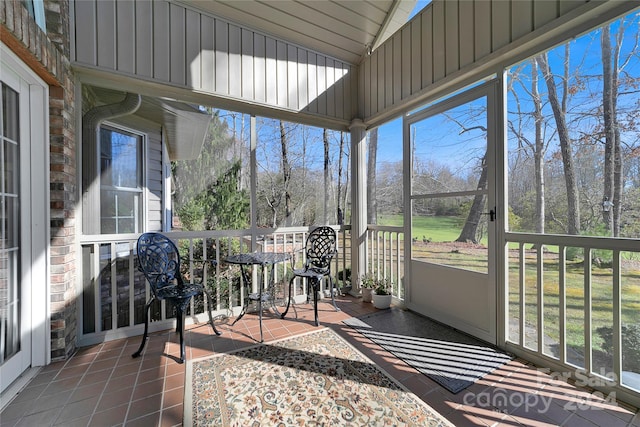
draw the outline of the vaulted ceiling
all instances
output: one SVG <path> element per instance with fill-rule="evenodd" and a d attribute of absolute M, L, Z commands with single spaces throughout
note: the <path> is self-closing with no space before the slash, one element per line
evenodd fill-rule
<path fill-rule="evenodd" d="M 408 17 L 416 4 L 417 0 L 176 0 L 175 2 L 224 19 L 237 24 L 242 24 L 265 34 L 279 38 L 351 64 L 357 64 L 366 56 L 369 49 L 374 49 L 407 22 Z"/>

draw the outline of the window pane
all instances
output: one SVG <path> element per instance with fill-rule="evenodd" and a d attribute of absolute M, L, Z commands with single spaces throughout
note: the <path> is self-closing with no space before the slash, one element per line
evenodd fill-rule
<path fill-rule="evenodd" d="M 349 137 L 346 133 L 299 124 L 264 118 L 259 118 L 257 125 L 258 142 L 257 155 L 258 226 L 263 227 L 296 226 L 319 224 L 337 224 L 339 218 L 344 221 L 349 221 L 345 207 Z"/>
<path fill-rule="evenodd" d="M 4 152 L 4 193 L 18 194 L 19 187 L 18 162 L 18 146 L 13 142 L 5 141 Z"/>
<path fill-rule="evenodd" d="M 101 158 L 101 195 L 100 202 L 101 234 L 120 233 L 135 233 L 142 230 L 142 165 L 142 137 L 106 127 L 101 128 L 100 154 Z"/>
<path fill-rule="evenodd" d="M 368 134 L 367 157 L 368 172 L 367 179 L 367 216 L 367 223 L 388 226 L 403 226 L 403 178 L 402 117 L 399 118 L 371 130 Z M 374 163 L 376 168 L 369 169 Z"/>
<path fill-rule="evenodd" d="M 487 218 L 482 218 L 477 230 L 478 243 L 462 242 L 456 241 L 461 234 L 467 222 L 468 214 L 474 198 L 473 196 L 443 197 L 415 200 L 412 207 L 412 259 L 459 268 L 488 273 L 488 250 L 486 236 Z"/>
<path fill-rule="evenodd" d="M 7 86 L 3 84 L 2 87 L 2 99 L 3 103 L 2 114 L 2 121 L 3 127 L 2 132 L 4 137 L 13 141 L 18 141 L 19 137 L 19 100 L 18 93 Z"/>
<path fill-rule="evenodd" d="M 173 215 L 172 226 L 179 229 L 188 230 L 243 229 L 249 226 L 250 181 L 249 164 L 250 116 L 242 114 L 205 108 L 206 112 L 210 115 L 209 129 L 198 157 L 194 159 L 174 161 L 171 163 L 172 171 L 172 195 Z"/>
<path fill-rule="evenodd" d="M 102 186 L 108 185 L 120 187 L 137 188 L 141 188 L 141 169 L 140 165 L 141 155 L 141 137 L 127 134 L 106 128 L 101 128 L 101 162 Z"/>
<path fill-rule="evenodd" d="M 0 338 L 0 365 L 18 353 L 21 349 L 21 280 L 19 269 L 21 260 L 20 235 L 20 215 L 19 180 L 20 173 L 19 150 L 19 95 L 2 82 L 1 102 L 2 126 L 0 130 L 0 184 Z"/>
<path fill-rule="evenodd" d="M 446 193 L 484 189 L 487 183 L 480 180 L 478 171 L 484 167 L 487 146 L 486 137 L 487 120 L 486 113 L 486 98 L 482 97 L 438 114 L 426 118 L 411 125 L 410 129 L 413 163 L 412 195 Z"/>
<path fill-rule="evenodd" d="M 18 219 L 20 214 L 19 207 L 19 198 L 8 196 L 3 198 L 4 205 L 4 209 L 2 213 L 3 217 L 3 229 L 4 235 L 1 236 L 6 248 L 11 248 L 18 247 L 20 238 L 19 231 L 19 223 Z"/>
<path fill-rule="evenodd" d="M 135 192 L 117 191 L 103 191 L 101 199 L 101 212 L 102 228 L 101 232 L 104 234 L 113 233 L 134 233 L 139 231 L 141 226 L 139 210 L 139 206 L 140 194 Z"/>

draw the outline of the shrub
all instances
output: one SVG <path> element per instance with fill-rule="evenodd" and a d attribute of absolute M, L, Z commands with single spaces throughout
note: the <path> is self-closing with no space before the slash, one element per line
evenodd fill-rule
<path fill-rule="evenodd" d="M 622 363 L 624 371 L 631 371 L 640 373 L 640 325 L 636 324 L 627 324 L 621 326 L 622 342 Z M 603 340 L 602 348 L 608 353 L 612 355 L 614 351 L 613 334 L 613 329 L 610 327 L 600 327 L 596 330 Z"/>
<path fill-rule="evenodd" d="M 343 283 L 344 284 L 350 284 L 351 282 L 351 269 L 347 266 L 344 270 L 340 270 L 337 274 L 337 279 Z"/>

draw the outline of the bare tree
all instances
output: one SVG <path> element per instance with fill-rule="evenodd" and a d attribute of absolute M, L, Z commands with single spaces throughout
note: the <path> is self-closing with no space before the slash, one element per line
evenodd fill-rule
<path fill-rule="evenodd" d="M 528 62 L 531 66 L 531 76 L 530 91 L 520 78 L 521 89 L 530 96 L 530 100 L 533 105 L 533 112 L 521 111 L 520 97 L 517 90 L 512 86 L 510 90 L 513 98 L 518 119 L 509 121 L 508 125 L 517 140 L 519 148 L 517 153 L 531 153 L 534 161 L 534 172 L 536 199 L 535 210 L 535 228 L 537 233 L 544 233 L 546 219 L 545 215 L 546 209 L 545 194 L 546 190 L 544 168 L 544 162 L 548 144 L 545 140 L 543 107 L 542 98 L 539 91 L 538 65 L 535 59 Z M 534 141 L 527 137 L 529 133 L 522 130 L 522 123 L 526 116 L 532 116 L 534 120 Z M 519 72 L 515 71 L 511 84 L 518 80 Z"/>
<path fill-rule="evenodd" d="M 462 230 L 456 241 L 459 242 L 466 242 L 479 243 L 478 230 L 483 212 L 485 208 L 486 200 L 486 194 L 483 192 L 474 196 L 472 203 Z M 480 190 L 486 190 L 488 185 L 488 176 L 486 162 L 487 151 L 485 150 L 480 161 L 480 173 L 476 188 Z M 469 126 L 449 114 L 444 114 L 448 119 L 456 123 L 461 129 L 459 132 L 460 135 L 475 130 L 480 130 L 485 136 L 485 142 L 487 130 L 486 126 L 481 125 Z M 486 109 L 483 109 L 481 113 L 483 117 L 486 115 Z"/>
<path fill-rule="evenodd" d="M 368 155 L 367 160 L 367 220 L 368 224 L 377 224 L 377 208 L 376 171 L 377 154 L 378 142 L 378 128 L 374 128 L 369 133 Z"/>
<path fill-rule="evenodd" d="M 554 76 L 550 69 L 548 61 L 547 53 L 541 54 L 535 58 L 540 68 L 547 86 L 549 100 L 554 116 L 562 155 L 567 199 L 567 233 L 573 235 L 578 235 L 581 230 L 579 197 L 573 153 L 573 147 L 566 120 L 568 92 L 569 58 L 569 46 L 565 44 L 564 68 L 561 80 L 562 98 L 559 99 Z"/>
<path fill-rule="evenodd" d="M 280 132 L 280 136 L 282 156 L 282 165 L 283 187 L 285 206 L 285 226 L 291 226 L 291 195 L 289 191 L 289 185 L 291 178 L 291 174 L 292 170 L 288 158 L 288 145 L 286 129 L 283 121 L 279 121 Z"/>
<path fill-rule="evenodd" d="M 467 242 L 478 243 L 478 229 L 484 208 L 485 208 L 485 201 L 486 197 L 484 193 L 475 195 L 466 220 L 462 230 L 459 236 L 456 240 L 458 242 Z M 488 176 L 486 164 L 486 151 L 480 162 L 481 172 L 478 180 L 477 189 L 486 190 L 488 183 Z M 480 130 L 486 134 L 487 130 L 485 126 L 474 126 L 469 128 L 463 128 L 460 132 L 460 134 L 476 129 Z M 462 126 L 460 122 L 456 120 L 459 125 Z"/>
<path fill-rule="evenodd" d="M 329 154 L 330 152 L 328 131 L 325 127 L 323 130 L 324 162 L 323 161 L 324 182 L 324 192 L 323 215 L 323 224 L 328 224 L 329 222 L 328 214 L 329 198 L 329 190 L 331 181 L 330 178 L 330 168 L 329 170 L 330 163 Z"/>
<path fill-rule="evenodd" d="M 337 218 L 337 223 L 341 226 L 344 222 L 344 205 L 341 194 L 342 186 L 343 164 L 344 149 L 345 143 L 344 132 L 340 132 L 339 152 L 337 180 L 337 204 L 336 202 L 337 210 L 336 214 Z"/>
<path fill-rule="evenodd" d="M 544 157 L 546 150 L 542 129 L 543 119 L 541 99 L 538 88 L 538 72 L 537 61 L 531 61 L 532 69 L 531 73 L 532 77 L 531 89 L 534 108 L 535 131 L 534 154 L 536 193 L 536 232 L 541 234 L 545 232 L 545 191 L 544 168 Z"/>
<path fill-rule="evenodd" d="M 603 74 L 603 112 L 605 143 L 603 204 L 606 200 L 612 203 L 611 209 L 603 211 L 603 218 L 607 227 L 612 232 L 613 236 L 619 236 L 622 207 L 623 181 L 623 160 L 620 130 L 617 107 L 618 99 L 619 76 L 622 66 L 619 65 L 621 49 L 625 28 L 624 24 L 619 26 L 615 46 L 611 45 L 610 25 L 605 25 L 601 33 L 601 43 Z"/>

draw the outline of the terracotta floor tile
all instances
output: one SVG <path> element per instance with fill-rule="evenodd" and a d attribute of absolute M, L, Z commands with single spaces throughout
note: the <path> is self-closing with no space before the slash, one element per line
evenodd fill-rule
<path fill-rule="evenodd" d="M 71 359 L 44 367 L 39 373 L 0 415 L 2 427 L 18 425 L 31 426 L 57 425 L 95 427 L 116 425 L 137 426 L 182 426 L 185 372 L 186 364 L 177 363 L 180 349 L 178 336 L 173 329 L 150 334 L 141 358 L 131 358 L 141 342 L 139 336 L 79 349 Z M 579 389 L 556 376 L 543 372 L 523 359 L 512 360 L 458 394 L 451 393 L 342 322 L 346 318 L 377 312 L 373 306 L 351 297 L 336 297 L 342 311 L 336 312 L 327 298 L 319 304 L 320 328 L 330 327 L 415 394 L 457 426 L 571 426 L 640 427 L 640 415 L 625 407 L 614 407 L 585 390 Z M 187 359 L 194 359 L 258 345 L 260 331 L 257 312 L 250 312 L 232 327 L 233 318 L 218 319 L 216 324 L 222 335 L 216 336 L 208 323 L 188 326 L 185 336 Z M 316 330 L 312 304 L 297 304 L 284 320 L 266 310 L 263 319 L 264 338 L 267 343 Z M 592 405 L 591 410 L 577 408 L 586 398 Z"/>

